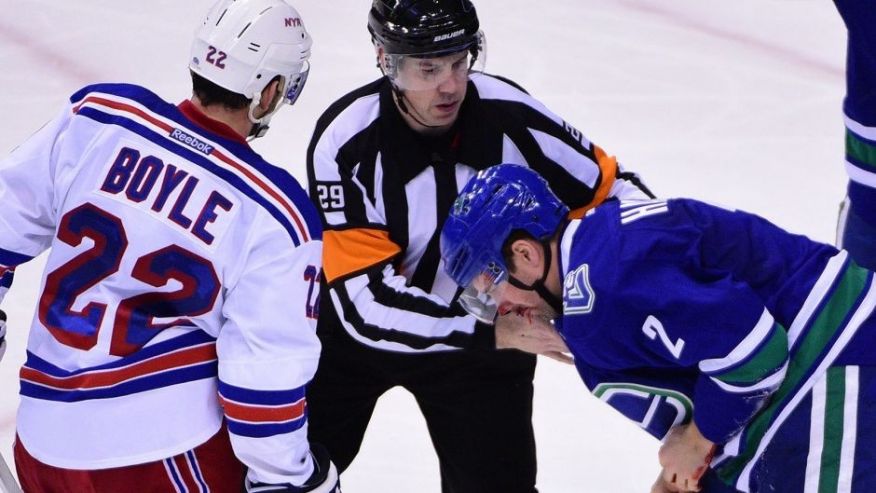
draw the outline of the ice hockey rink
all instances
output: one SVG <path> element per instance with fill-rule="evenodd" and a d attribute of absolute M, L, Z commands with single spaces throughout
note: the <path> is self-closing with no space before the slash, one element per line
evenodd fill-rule
<path fill-rule="evenodd" d="M 844 193 L 842 98 L 844 87 L 844 27 L 830 0 L 475 0 L 488 42 L 487 70 L 515 80 L 644 179 L 659 197 L 690 196 L 756 212 L 791 230 L 833 243 L 837 205 Z M 191 34 L 211 0 L 0 0 L 0 156 L 4 155 L 59 111 L 66 97 L 91 82 L 135 82 L 174 102 L 190 96 L 187 63 Z M 543 493 L 638 493 L 648 491 L 659 470 L 656 455 L 659 443 L 589 394 L 572 367 L 543 358 L 537 369 L 534 418 L 539 460 L 538 486 Z M 334 99 L 379 76 L 365 25 L 370 0 L 293 0 L 314 40 L 310 79 L 298 105 L 280 112 L 267 136 L 253 144 L 256 150 L 305 181 L 305 150 L 317 117 Z M 380 401 L 358 458 L 342 478 L 344 492 L 440 492 L 439 471 L 423 420 L 410 394 L 395 388 Z M 17 369 L 24 360 L 26 338 L 37 295 L 42 263 L 39 259 L 19 269 L 14 287 L 1 305 L 9 314 L 9 348 L 0 366 L 0 452 L 10 462 L 18 396 Z"/>

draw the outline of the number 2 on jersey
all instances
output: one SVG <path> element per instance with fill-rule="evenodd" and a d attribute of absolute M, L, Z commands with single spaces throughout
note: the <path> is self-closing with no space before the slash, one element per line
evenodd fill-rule
<path fill-rule="evenodd" d="M 87 202 L 63 215 L 57 234 L 59 240 L 74 247 L 87 238 L 93 242 L 92 246 L 49 274 L 39 301 L 39 319 L 55 338 L 63 344 L 88 351 L 97 344 L 99 330 L 107 308 L 105 303 L 91 302 L 78 312 L 73 309 L 76 299 L 85 292 L 118 271 L 129 242 L 121 219 Z M 220 290 L 220 283 L 211 262 L 176 245 L 171 245 L 138 258 L 131 274 L 132 278 L 157 288 L 165 286 L 172 280 L 180 284 L 181 288 L 172 292 L 150 292 L 136 295 L 120 301 L 116 311 L 109 354 L 119 356 L 131 354 L 144 345 L 161 330 L 170 326 L 192 324 L 184 318 L 204 314 L 212 308 Z M 157 325 L 152 323 L 154 317 L 177 318 L 171 322 Z"/>
<path fill-rule="evenodd" d="M 649 315 L 644 324 L 642 330 L 649 339 L 653 340 L 659 336 L 660 340 L 673 356 L 677 359 L 679 358 L 682 352 L 685 342 L 684 340 L 680 338 L 673 343 L 669 337 L 663 325 L 656 317 Z"/>

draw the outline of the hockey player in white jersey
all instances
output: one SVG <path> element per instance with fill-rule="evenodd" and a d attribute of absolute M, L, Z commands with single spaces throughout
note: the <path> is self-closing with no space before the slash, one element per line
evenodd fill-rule
<path fill-rule="evenodd" d="M 294 104 L 306 81 L 311 41 L 296 10 L 282 0 L 222 0 L 209 11 L 192 44 L 193 97 L 175 106 L 141 87 L 124 84 L 94 84 L 75 93 L 61 113 L 0 163 L 0 289 L 8 288 L 14 268 L 51 247 L 20 377 L 21 391 L 14 459 L 25 491 L 118 492 L 248 491 L 337 492 L 337 473 L 325 453 L 308 444 L 305 387 L 316 369 L 320 347 L 314 328 L 321 266 L 321 231 L 318 217 L 301 186 L 286 172 L 266 162 L 247 145 L 246 138 L 262 136 L 273 113 L 285 103 Z"/>

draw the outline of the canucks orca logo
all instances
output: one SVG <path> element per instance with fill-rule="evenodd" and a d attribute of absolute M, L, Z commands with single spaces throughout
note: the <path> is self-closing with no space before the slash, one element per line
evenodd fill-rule
<path fill-rule="evenodd" d="M 592 311 L 595 300 L 595 294 L 590 284 L 589 277 L 589 264 L 583 264 L 575 270 L 567 274 L 564 281 L 563 304 L 563 315 L 585 314 Z"/>
<path fill-rule="evenodd" d="M 684 394 L 675 390 L 648 386 L 634 383 L 621 382 L 615 383 L 605 382 L 597 385 L 593 392 L 595 396 L 612 406 L 654 436 L 661 439 L 665 436 L 672 427 L 689 421 L 692 415 L 693 405 L 691 399 Z"/>

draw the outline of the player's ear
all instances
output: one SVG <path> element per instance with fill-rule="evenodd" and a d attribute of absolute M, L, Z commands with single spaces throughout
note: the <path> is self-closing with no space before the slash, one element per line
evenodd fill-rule
<path fill-rule="evenodd" d="M 541 268 L 541 262 L 543 262 L 543 253 L 538 242 L 530 238 L 522 238 L 514 241 L 511 246 L 511 249 L 515 265 L 518 270 L 522 269 Z"/>
<path fill-rule="evenodd" d="M 281 96 L 281 88 L 284 82 L 283 78 L 278 76 L 268 84 L 265 87 L 262 91 L 261 98 L 259 102 L 259 106 L 262 111 L 266 113 L 273 109 L 275 101 Z"/>
<path fill-rule="evenodd" d="M 377 66 L 385 76 L 388 73 L 387 68 L 388 70 L 387 64 L 385 48 L 381 45 L 376 43 L 374 45 L 376 58 L 376 62 Z"/>

